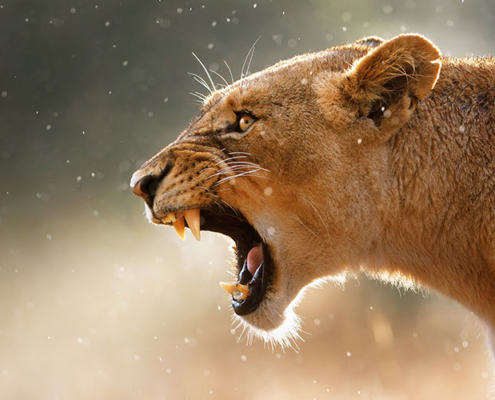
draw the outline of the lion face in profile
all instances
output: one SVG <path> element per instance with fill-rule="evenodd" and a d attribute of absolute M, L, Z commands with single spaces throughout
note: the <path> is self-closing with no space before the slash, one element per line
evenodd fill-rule
<path fill-rule="evenodd" d="M 384 226 L 399 206 L 397 198 L 391 195 L 393 178 L 390 168 L 390 138 L 407 123 L 417 104 L 434 86 L 440 69 L 439 52 L 429 41 L 418 35 L 403 35 L 386 42 L 373 38 L 284 61 L 214 92 L 205 100 L 199 115 L 178 138 L 148 161 L 134 174 L 131 184 L 134 192 L 145 200 L 147 216 L 155 224 L 173 225 L 182 238 L 187 226 L 199 241 L 202 231 L 213 231 L 229 236 L 235 244 L 237 282 L 222 285 L 232 296 L 232 306 L 235 313 L 256 331 L 277 333 L 295 324 L 292 308 L 303 289 L 317 280 L 349 271 L 358 271 L 362 264 L 379 265 L 383 258 Z"/>

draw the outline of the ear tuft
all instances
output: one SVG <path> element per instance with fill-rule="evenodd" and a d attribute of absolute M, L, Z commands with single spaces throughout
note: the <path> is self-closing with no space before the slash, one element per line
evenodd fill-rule
<path fill-rule="evenodd" d="M 347 74 L 347 79 L 344 80 L 344 90 L 352 101 L 360 105 L 360 109 L 370 111 L 376 108 L 377 101 L 381 107 L 387 108 L 395 102 L 399 101 L 405 96 L 409 96 L 413 101 L 423 99 L 434 86 L 438 77 L 441 65 L 440 59 L 441 55 L 437 47 L 421 35 L 411 34 L 404 34 L 396 37 L 380 45 L 358 61 Z"/>

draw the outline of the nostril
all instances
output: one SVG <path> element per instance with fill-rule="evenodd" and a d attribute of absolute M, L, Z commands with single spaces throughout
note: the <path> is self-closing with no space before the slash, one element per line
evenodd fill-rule
<path fill-rule="evenodd" d="M 152 204 L 154 198 L 159 185 L 160 179 L 152 175 L 147 175 L 142 178 L 134 185 L 133 190 L 134 194 L 138 196 L 143 198 L 144 200 L 150 204 Z"/>
<path fill-rule="evenodd" d="M 151 173 L 148 175 L 144 175 L 144 171 L 142 168 L 134 173 L 131 179 L 130 185 L 134 193 L 138 196 L 143 198 L 147 202 L 150 207 L 152 207 L 154 198 L 155 196 L 161 181 L 170 173 L 173 167 L 173 163 L 168 159 L 167 159 L 163 169 L 160 171 L 154 171 L 159 173 L 156 175 Z"/>

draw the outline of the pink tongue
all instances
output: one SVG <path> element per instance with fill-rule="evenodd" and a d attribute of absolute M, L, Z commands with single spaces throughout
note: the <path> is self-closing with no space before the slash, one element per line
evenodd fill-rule
<path fill-rule="evenodd" d="M 257 270 L 262 262 L 263 262 L 263 257 L 262 244 L 259 244 L 251 249 L 248 254 L 247 259 L 248 270 L 249 270 L 252 275 L 254 275 Z"/>

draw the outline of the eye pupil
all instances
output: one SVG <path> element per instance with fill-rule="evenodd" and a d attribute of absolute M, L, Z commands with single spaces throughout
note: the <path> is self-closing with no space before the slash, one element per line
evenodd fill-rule
<path fill-rule="evenodd" d="M 239 121 L 239 129 L 243 132 L 247 130 L 254 121 L 254 120 L 250 115 L 246 114 L 242 115 Z"/>

